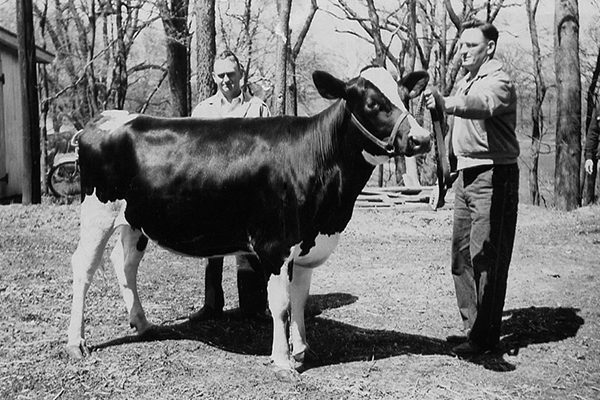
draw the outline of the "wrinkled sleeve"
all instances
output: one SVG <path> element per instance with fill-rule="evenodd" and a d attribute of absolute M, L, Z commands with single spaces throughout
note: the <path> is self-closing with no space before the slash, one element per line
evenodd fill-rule
<path fill-rule="evenodd" d="M 484 119 L 502 114 L 514 106 L 516 94 L 514 88 L 507 75 L 504 74 L 492 80 L 483 87 L 473 88 L 469 94 L 461 96 L 452 96 L 447 98 L 445 106 L 448 113 L 467 119 Z"/>
<path fill-rule="evenodd" d="M 600 129 L 600 125 L 598 119 L 600 116 L 600 107 L 596 107 L 593 112 L 589 128 L 586 136 L 585 151 L 585 159 L 592 159 L 596 158 L 599 142 Z"/>

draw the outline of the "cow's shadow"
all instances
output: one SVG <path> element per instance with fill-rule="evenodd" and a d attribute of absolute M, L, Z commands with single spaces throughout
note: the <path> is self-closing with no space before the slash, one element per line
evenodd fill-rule
<path fill-rule="evenodd" d="M 407 354 L 452 356 L 451 349 L 453 345 L 442 339 L 388 330 L 367 329 L 328 319 L 319 316 L 323 310 L 340 307 L 354 302 L 358 299 L 353 295 L 342 293 L 310 296 L 306 312 L 307 339 L 312 349 L 319 357 L 311 366 L 318 366 L 386 358 Z M 242 354 L 266 356 L 271 353 L 272 323 L 268 320 L 246 319 L 235 310 L 225 312 L 222 319 L 194 323 L 186 322 L 171 322 L 155 327 L 147 334 L 140 336 L 126 336 L 93 346 L 92 350 L 136 342 L 175 340 L 188 340 L 199 341 L 227 351 Z M 502 329 L 503 337 L 498 351 L 469 359 L 469 361 L 495 371 L 510 371 L 516 368 L 504 359 L 505 354 L 517 354 L 520 349 L 532 344 L 559 341 L 576 335 L 584 320 L 577 315 L 578 309 L 568 308 L 533 307 L 506 311 Z"/>

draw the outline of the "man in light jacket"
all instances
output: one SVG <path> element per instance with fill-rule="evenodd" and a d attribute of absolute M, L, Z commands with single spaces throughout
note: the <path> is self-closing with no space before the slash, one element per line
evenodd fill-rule
<path fill-rule="evenodd" d="M 454 96 L 439 98 L 445 112 L 452 116 L 450 145 L 457 159 L 458 179 L 456 185 L 451 265 L 459 311 L 463 321 L 466 335 L 451 335 L 447 340 L 454 343 L 453 352 L 460 357 L 469 357 L 482 354 L 496 349 L 499 343 L 502 315 L 507 287 L 508 272 L 512 254 L 517 221 L 519 172 L 517 162 L 520 150 L 515 132 L 517 104 L 516 90 L 508 74 L 504 72 L 502 63 L 494 59 L 498 38 L 498 30 L 491 24 L 475 20 L 464 23 L 460 37 L 462 65 L 467 72 L 466 76 L 458 82 Z M 426 97 L 428 107 L 433 108 L 437 102 L 432 94 L 428 93 Z"/>

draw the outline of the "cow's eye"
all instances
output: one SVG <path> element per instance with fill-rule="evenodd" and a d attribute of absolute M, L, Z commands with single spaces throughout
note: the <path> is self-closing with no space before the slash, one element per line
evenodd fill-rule
<path fill-rule="evenodd" d="M 375 112 L 379 111 L 380 105 L 379 107 L 379 103 L 375 101 L 368 97 L 365 103 L 365 108 L 367 112 Z"/>

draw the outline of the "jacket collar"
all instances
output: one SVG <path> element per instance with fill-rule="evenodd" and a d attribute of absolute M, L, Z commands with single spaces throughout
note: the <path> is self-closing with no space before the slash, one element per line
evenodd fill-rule
<path fill-rule="evenodd" d="M 503 66 L 503 64 L 499 61 L 495 59 L 491 59 L 483 64 L 480 68 L 475 77 L 476 78 L 483 77 L 487 75 L 489 75 L 495 72 L 502 70 Z M 467 73 L 467 77 L 469 76 Z"/>

